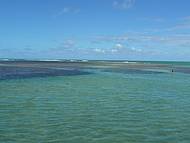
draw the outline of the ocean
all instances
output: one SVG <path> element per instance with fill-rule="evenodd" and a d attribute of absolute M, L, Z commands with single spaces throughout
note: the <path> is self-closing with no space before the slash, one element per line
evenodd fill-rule
<path fill-rule="evenodd" d="M 186 62 L 136 62 L 114 61 L 24 61 L 0 61 L 0 142 L 3 143 L 94 143 L 190 143 L 190 63 Z"/>

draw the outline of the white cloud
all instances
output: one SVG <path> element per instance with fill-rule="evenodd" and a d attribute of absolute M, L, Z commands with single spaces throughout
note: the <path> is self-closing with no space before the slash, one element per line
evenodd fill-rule
<path fill-rule="evenodd" d="M 126 10 L 132 7 L 133 7 L 133 6 L 135 2 L 135 0 L 117 0 L 113 1 L 113 6 L 115 9 Z"/>
<path fill-rule="evenodd" d="M 138 48 L 133 47 L 129 49 L 133 50 L 131 51 L 138 52 L 143 52 L 143 50 L 142 49 L 138 49 Z"/>
<path fill-rule="evenodd" d="M 123 44 L 118 43 L 114 46 L 118 49 L 121 49 L 125 47 L 122 45 Z"/>
<path fill-rule="evenodd" d="M 95 52 L 100 53 L 105 53 L 105 50 L 98 48 L 96 48 L 92 50 Z"/>

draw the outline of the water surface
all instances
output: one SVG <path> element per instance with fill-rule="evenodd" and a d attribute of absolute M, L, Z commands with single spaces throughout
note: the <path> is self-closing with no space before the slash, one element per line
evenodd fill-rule
<path fill-rule="evenodd" d="M 101 68 L 93 67 L 89 68 L 78 66 L 81 69 L 89 72 L 92 74 L 78 74 L 74 76 L 60 75 L 56 76 L 52 75 L 43 77 L 39 76 L 24 78 L 9 78 L 0 80 L 0 142 L 7 143 L 24 143 L 29 142 L 34 143 L 38 142 L 91 143 L 165 143 L 189 143 L 190 139 L 189 135 L 190 131 L 190 74 L 182 72 L 170 72 L 170 67 L 180 68 L 174 63 L 164 66 L 154 66 L 143 68 L 138 67 L 134 71 L 134 64 L 130 69 L 120 64 L 115 67 L 112 62 L 112 66 L 106 64 L 102 70 L 102 63 Z M 144 69 L 153 72 L 143 72 Z"/>

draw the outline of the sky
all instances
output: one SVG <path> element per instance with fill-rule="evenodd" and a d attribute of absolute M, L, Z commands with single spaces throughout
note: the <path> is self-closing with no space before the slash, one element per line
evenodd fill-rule
<path fill-rule="evenodd" d="M 0 58 L 38 59 L 103 59 L 112 60 L 161 60 L 190 61 L 190 0 L 0 0 Z"/>

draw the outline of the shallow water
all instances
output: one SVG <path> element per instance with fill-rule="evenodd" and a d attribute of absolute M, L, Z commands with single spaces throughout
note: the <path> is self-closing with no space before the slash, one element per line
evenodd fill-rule
<path fill-rule="evenodd" d="M 38 77 L 33 78 L 1 80 L 0 83 L 0 142 L 7 143 L 23 143 L 28 142 L 32 143 L 41 142 L 87 143 L 159 143 L 189 143 L 190 139 L 189 135 L 190 131 L 190 78 L 189 74 L 164 72 L 166 73 L 148 73 L 144 74 L 140 72 L 133 73 L 127 72 L 118 72 L 95 70 L 92 74 L 72 76 Z"/>

